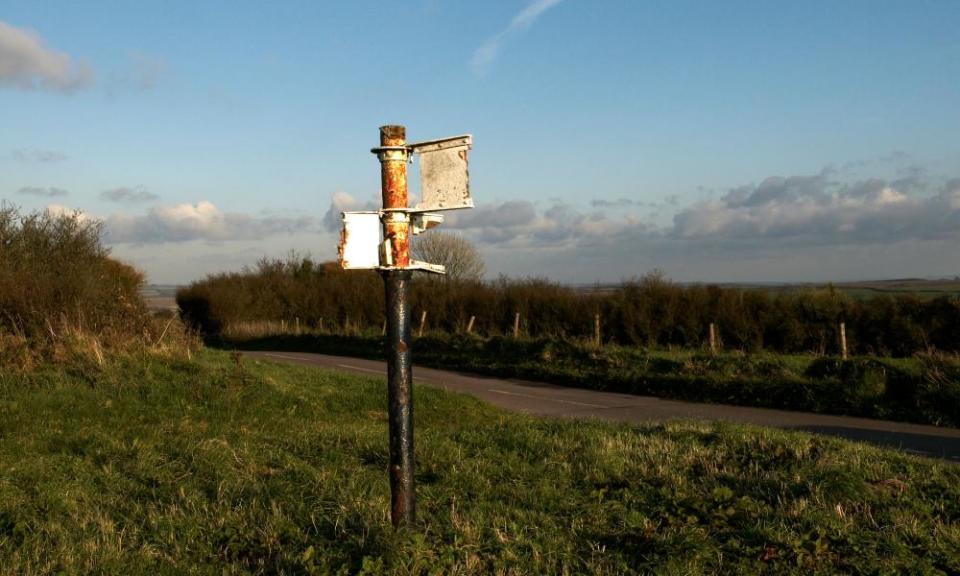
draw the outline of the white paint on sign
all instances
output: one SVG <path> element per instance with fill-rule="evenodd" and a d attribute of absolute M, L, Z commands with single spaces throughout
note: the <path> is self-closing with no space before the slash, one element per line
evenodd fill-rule
<path fill-rule="evenodd" d="M 340 265 L 345 269 L 372 269 L 380 266 L 380 245 L 381 223 L 379 212 L 344 212 L 339 249 Z"/>
<path fill-rule="evenodd" d="M 415 213 L 411 215 L 411 233 L 417 235 L 442 223 L 444 219 L 443 214 L 427 213 Z"/>

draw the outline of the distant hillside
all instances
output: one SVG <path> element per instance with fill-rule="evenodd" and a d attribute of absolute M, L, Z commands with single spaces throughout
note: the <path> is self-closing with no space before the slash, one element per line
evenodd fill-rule
<path fill-rule="evenodd" d="M 960 277 L 952 279 L 922 279 L 914 278 L 832 283 L 836 289 L 854 298 L 865 298 L 883 294 L 912 295 L 924 299 L 930 299 L 941 296 L 960 296 Z M 824 287 L 828 285 L 824 283 L 798 283 L 794 284 L 746 284 L 741 286 L 745 288 L 757 289 L 774 292 L 792 292 Z"/>
<path fill-rule="evenodd" d="M 960 276 L 952 279 L 932 279 L 908 278 L 832 283 L 833 288 L 853 298 L 860 299 L 883 294 L 904 295 L 912 295 L 922 299 L 930 299 L 942 296 L 960 297 Z M 786 292 L 790 293 L 827 288 L 831 283 L 822 282 L 794 283 L 760 282 L 732 283 L 688 282 L 677 282 L 682 286 L 715 285 L 725 288 L 751 290 L 774 293 Z M 588 284 L 572 285 L 576 290 L 585 294 L 601 294 L 614 292 L 621 284 Z"/>

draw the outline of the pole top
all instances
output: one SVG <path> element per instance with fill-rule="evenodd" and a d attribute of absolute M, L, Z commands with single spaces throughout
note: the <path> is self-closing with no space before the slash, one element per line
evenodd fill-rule
<path fill-rule="evenodd" d="M 401 145 L 406 142 L 405 127 L 401 125 L 386 125 L 380 127 L 380 138 L 382 146 Z"/>

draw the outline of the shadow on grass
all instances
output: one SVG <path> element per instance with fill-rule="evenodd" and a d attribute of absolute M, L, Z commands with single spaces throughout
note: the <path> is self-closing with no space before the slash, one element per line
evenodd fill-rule
<path fill-rule="evenodd" d="M 367 336 L 358 336 L 323 334 L 287 334 L 237 340 L 228 340 L 218 337 L 209 337 L 204 341 L 209 347 L 227 350 L 305 352 L 373 359 L 385 359 L 383 341 Z"/>
<path fill-rule="evenodd" d="M 909 452 L 943 459 L 955 464 L 960 464 L 960 437 L 953 437 L 888 430 L 879 430 L 854 427 L 834 426 L 799 426 L 794 429 L 814 433 L 836 436 L 849 440 L 864 442 L 880 446 L 896 448 Z"/>

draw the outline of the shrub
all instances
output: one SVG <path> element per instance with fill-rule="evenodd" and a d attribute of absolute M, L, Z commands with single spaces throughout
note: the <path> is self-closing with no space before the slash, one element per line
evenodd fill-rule
<path fill-rule="evenodd" d="M 426 330 L 453 333 L 464 332 L 473 315 L 475 334 L 512 336 L 515 314 L 520 313 L 520 333 L 522 337 L 592 340 L 595 314 L 601 317 L 603 342 L 650 348 L 706 347 L 709 323 L 715 324 L 722 347 L 737 350 L 839 355 L 839 322 L 845 322 L 849 349 L 854 353 L 883 353 L 906 357 L 928 349 L 960 351 L 960 299 L 946 297 L 924 302 L 911 296 L 881 296 L 859 302 L 832 288 L 780 294 L 714 286 L 678 285 L 656 272 L 604 290 L 578 289 L 542 279 L 498 279 L 492 282 L 466 281 L 431 282 L 414 276 L 410 303 L 415 324 L 426 311 Z M 177 292 L 183 317 L 210 335 L 220 334 L 232 324 L 248 322 L 276 322 L 354 334 L 366 328 L 379 330 L 383 322 L 383 285 L 376 272 L 342 271 L 336 263 L 320 263 L 292 254 L 285 260 L 263 260 L 255 267 L 238 273 L 212 275 Z"/>
<path fill-rule="evenodd" d="M 15 207 L 0 207 L 0 359 L 6 364 L 28 366 L 39 360 L 76 360 L 78 355 L 102 363 L 104 351 L 128 346 L 141 338 L 156 338 L 164 328 L 150 318 L 140 294 L 144 279 L 142 274 L 130 266 L 112 259 L 100 242 L 101 224 L 78 213 L 56 214 L 41 212 L 23 215 Z M 167 323 L 164 338 L 178 338 L 180 334 Z"/>

